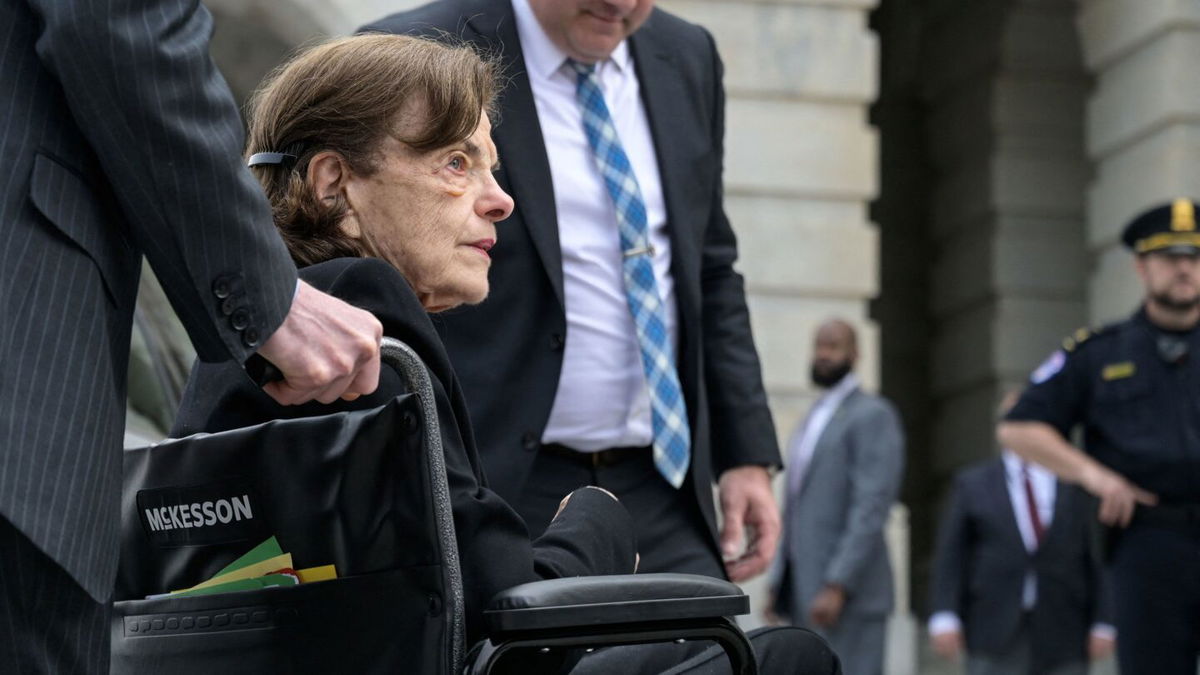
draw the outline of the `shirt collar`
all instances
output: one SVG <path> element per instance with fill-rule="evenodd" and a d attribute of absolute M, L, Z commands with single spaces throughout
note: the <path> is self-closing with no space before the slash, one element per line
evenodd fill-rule
<path fill-rule="evenodd" d="M 542 79 L 548 79 L 565 66 L 568 55 L 552 42 L 543 29 L 527 0 L 512 0 L 519 38 L 526 66 L 531 73 Z M 622 40 L 608 59 L 598 64 L 598 69 L 604 69 L 611 62 L 623 75 L 630 66 L 632 60 L 627 40 Z"/>
<path fill-rule="evenodd" d="M 1031 480 L 1038 479 L 1049 476 L 1049 470 L 1036 463 L 1025 461 L 1013 451 L 1005 448 L 1002 452 L 1002 458 L 1006 469 L 1006 473 L 1010 480 L 1022 480 L 1022 464 L 1028 465 L 1028 470 Z"/>
<path fill-rule="evenodd" d="M 1022 459 L 1012 451 L 1005 448 L 1002 452 L 1002 459 L 1006 470 L 1006 474 L 1011 478 L 1019 478 L 1021 473 L 1021 467 Z"/>

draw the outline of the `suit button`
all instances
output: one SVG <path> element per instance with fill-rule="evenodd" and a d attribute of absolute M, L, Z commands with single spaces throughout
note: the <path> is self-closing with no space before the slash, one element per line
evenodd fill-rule
<path fill-rule="evenodd" d="M 226 316 L 232 315 L 236 309 L 236 303 L 234 298 L 230 297 L 226 297 L 222 301 L 220 305 L 221 312 Z"/>
<path fill-rule="evenodd" d="M 231 284 L 228 278 L 224 277 L 220 277 L 214 281 L 213 288 L 213 293 L 217 298 L 222 299 L 229 297 L 231 290 Z"/>
<path fill-rule="evenodd" d="M 258 345 L 260 338 L 260 331 L 252 326 L 245 329 L 242 334 L 244 344 L 249 347 L 255 347 Z"/>
<path fill-rule="evenodd" d="M 527 432 L 522 435 L 521 440 L 523 448 L 530 451 L 535 450 L 539 447 L 540 444 L 537 437 L 531 432 Z"/>
<path fill-rule="evenodd" d="M 563 334 L 555 331 L 550 338 L 550 346 L 552 351 L 561 351 L 565 344 L 565 340 Z"/>
<path fill-rule="evenodd" d="M 239 308 L 230 317 L 231 324 L 234 329 L 240 331 L 246 329 L 250 322 L 249 312 L 244 308 Z"/>

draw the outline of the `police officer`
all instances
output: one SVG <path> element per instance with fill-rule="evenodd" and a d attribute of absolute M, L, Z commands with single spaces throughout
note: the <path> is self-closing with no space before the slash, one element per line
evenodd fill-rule
<path fill-rule="evenodd" d="M 1082 328 L 1032 374 L 1031 385 L 997 430 L 1001 444 L 1053 470 L 1066 481 L 1078 483 L 1099 499 L 1099 522 L 1109 526 L 1120 670 L 1128 675 L 1196 675 L 1200 640 L 1200 327 L 1200 239 L 1193 200 L 1179 199 L 1140 214 L 1125 229 L 1122 240 L 1135 254 L 1135 268 L 1145 290 L 1143 306 L 1130 318 L 1092 333 Z M 1082 424 L 1085 452 L 1073 447 L 1066 439 L 1075 425 Z"/>

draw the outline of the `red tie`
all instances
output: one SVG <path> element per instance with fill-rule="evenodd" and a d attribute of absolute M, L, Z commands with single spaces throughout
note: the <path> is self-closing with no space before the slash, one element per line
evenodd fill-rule
<path fill-rule="evenodd" d="M 1044 535 L 1044 527 L 1042 523 L 1038 509 L 1037 502 L 1029 475 L 1027 463 L 1022 462 L 1021 467 L 1022 474 L 1030 518 L 1036 541 L 1039 547 L 1042 542 Z"/>

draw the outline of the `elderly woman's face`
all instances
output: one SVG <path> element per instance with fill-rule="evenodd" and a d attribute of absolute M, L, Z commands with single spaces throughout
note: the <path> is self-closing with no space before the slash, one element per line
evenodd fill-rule
<path fill-rule="evenodd" d="M 355 177 L 346 184 L 346 194 L 358 227 L 372 238 L 383 257 L 399 269 L 413 287 L 427 311 L 441 311 L 455 306 L 480 302 L 487 296 L 491 249 L 497 241 L 495 223 L 509 217 L 514 202 L 498 185 L 493 174 L 498 155 L 490 137 L 491 123 L 485 114 L 472 135 L 465 141 L 422 154 L 387 136 L 377 172 L 368 177 Z"/>

